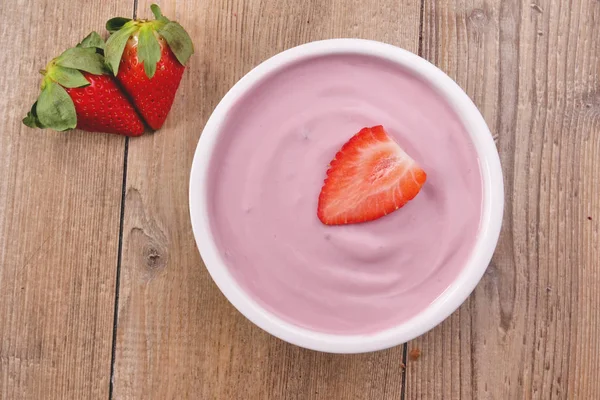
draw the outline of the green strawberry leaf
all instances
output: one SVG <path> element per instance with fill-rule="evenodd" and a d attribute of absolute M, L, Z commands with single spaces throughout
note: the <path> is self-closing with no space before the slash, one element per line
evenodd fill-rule
<path fill-rule="evenodd" d="M 97 32 L 93 31 L 78 44 L 77 47 L 86 48 L 95 48 L 103 50 L 105 45 L 104 41 L 100 35 Z"/>
<path fill-rule="evenodd" d="M 63 67 L 76 69 L 88 72 L 95 75 L 100 75 L 105 72 L 103 58 L 100 54 L 97 54 L 95 48 L 89 48 L 75 47 L 67 50 L 60 55 L 56 60 L 56 64 Z"/>
<path fill-rule="evenodd" d="M 116 32 L 120 30 L 125 24 L 131 21 L 131 19 L 122 17 L 116 17 L 107 21 L 106 26 L 107 32 L 108 30 L 111 34 Z"/>
<path fill-rule="evenodd" d="M 75 128 L 77 124 L 77 118 L 74 103 L 62 86 L 54 82 L 49 82 L 42 91 L 38 99 L 36 110 L 38 119 L 43 126 L 51 128 L 58 131 L 62 131 Z"/>
<path fill-rule="evenodd" d="M 44 128 L 44 127 L 39 120 L 37 116 L 36 108 L 37 106 L 37 100 L 32 106 L 30 111 L 27 114 L 27 115 L 22 121 L 25 125 L 31 128 Z"/>
<path fill-rule="evenodd" d="M 148 78 L 152 78 L 156 71 L 156 66 L 161 57 L 161 52 L 160 45 L 151 26 L 147 25 L 140 29 L 138 46 L 138 50 L 137 52 L 139 61 L 143 63 L 145 72 Z"/>
<path fill-rule="evenodd" d="M 130 21 L 121 29 L 112 34 L 107 40 L 105 48 L 105 62 L 114 75 L 117 75 L 120 61 L 127 42 L 129 38 L 138 28 L 134 23 L 134 21 Z"/>
<path fill-rule="evenodd" d="M 184 66 L 194 52 L 193 44 L 191 38 L 185 30 L 179 23 L 171 21 L 157 31 L 166 41 L 178 60 Z"/>
<path fill-rule="evenodd" d="M 58 83 L 64 87 L 69 88 L 74 88 L 79 87 L 88 86 L 90 83 L 79 70 L 72 68 L 68 68 L 57 65 L 48 70 L 47 76 Z"/>
<path fill-rule="evenodd" d="M 42 127 L 38 126 L 38 121 L 36 117 L 30 112 L 28 112 L 26 117 L 22 119 L 23 124 L 31 128 L 36 128 L 40 127 L 41 128 Z"/>

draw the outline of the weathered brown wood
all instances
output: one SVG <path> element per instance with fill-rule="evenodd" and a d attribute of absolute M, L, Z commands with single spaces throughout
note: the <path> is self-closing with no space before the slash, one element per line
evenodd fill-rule
<path fill-rule="evenodd" d="M 85 2 L 29 1 L 0 1 L 1 28 L 0 43 L 0 187 L 0 399 L 76 399 L 108 397 L 121 194 L 124 141 L 122 137 L 77 132 L 59 133 L 26 128 L 20 122 L 39 93 L 39 72 L 52 57 L 79 41 L 92 29 L 101 30 L 105 20 L 116 13 L 131 13 L 131 2 L 89 1 Z"/>
<path fill-rule="evenodd" d="M 497 252 L 483 280 L 465 305 L 438 328 L 408 345 L 422 350 L 421 359 L 408 364 L 406 398 L 546 399 L 555 398 L 600 399 L 600 382 L 597 378 L 600 361 L 600 298 L 598 294 L 600 285 L 600 117 L 600 2 L 592 0 L 567 2 L 558 0 L 512 1 L 470 1 L 424 0 L 423 55 L 455 78 L 481 109 L 492 131 L 497 134 L 505 174 L 506 208 L 503 231 Z"/>
<path fill-rule="evenodd" d="M 463 307 L 438 328 L 408 345 L 423 350 L 418 361 L 408 361 L 406 398 L 584 398 L 600 398 L 599 368 L 600 200 L 600 3 L 594 0 L 572 1 L 424 0 L 423 55 L 454 77 L 477 103 L 497 138 L 504 166 L 507 204 L 504 228 L 497 253 L 483 281 Z M 289 399 L 400 399 L 402 387 L 402 348 L 361 356 L 335 356 L 306 351 L 276 340 L 249 323 L 230 306 L 210 280 L 197 253 L 188 220 L 187 181 L 194 148 L 205 120 L 226 90 L 251 67 L 282 49 L 314 39 L 345 36 L 374 38 L 418 51 L 419 3 L 410 1 L 253 1 L 161 2 L 164 13 L 181 21 L 191 32 L 197 47 L 167 126 L 156 134 L 130 141 L 114 387 L 114 398 Z M 0 14 L 5 17 L 0 43 L 0 125 L 0 306 L 0 399 L 108 398 L 124 140 L 117 136 L 32 131 L 19 122 L 36 95 L 40 68 L 56 54 L 114 15 L 131 15 L 132 2 L 87 1 L 85 7 L 74 3 L 33 0 L 0 3 Z M 148 16 L 149 1 L 140 1 L 140 15 Z"/>
<path fill-rule="evenodd" d="M 419 2 L 390 0 L 380 1 L 266 1 L 232 1 L 160 2 L 164 13 L 180 21 L 195 41 L 196 51 L 185 74 L 173 109 L 164 128 L 156 134 L 130 141 L 129 151 L 114 386 L 114 398 L 205 399 L 400 399 L 402 383 L 402 346 L 380 353 L 358 356 L 333 356 L 302 350 L 273 338 L 255 327 L 231 307 L 212 282 L 200 259 L 194 242 L 188 215 L 188 179 L 193 153 L 203 125 L 222 96 L 243 74 L 268 57 L 286 48 L 312 40 L 344 36 L 373 38 L 400 45 L 416 52 L 418 44 Z M 139 1 L 139 16 L 148 16 L 150 1 Z"/>

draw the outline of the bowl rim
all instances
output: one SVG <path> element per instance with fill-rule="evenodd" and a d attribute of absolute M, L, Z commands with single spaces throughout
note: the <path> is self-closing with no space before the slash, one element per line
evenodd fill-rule
<path fill-rule="evenodd" d="M 388 44 L 370 40 L 341 38 L 310 42 L 278 53 L 255 67 L 238 81 L 221 100 L 206 123 L 196 148 L 191 169 L 189 188 L 189 207 L 193 233 L 203 261 L 213 280 L 232 305 L 248 319 L 267 332 L 287 342 L 309 349 L 332 353 L 359 353 L 381 350 L 407 342 L 429 331 L 453 313 L 466 299 L 477 285 L 491 261 L 500 234 L 504 203 L 504 187 L 499 155 L 490 131 L 480 112 L 465 92 L 448 75 L 426 60 L 407 50 Z M 347 335 L 318 332 L 289 323 L 264 308 L 243 290 L 232 276 L 219 252 L 210 228 L 208 212 L 208 173 L 212 154 L 228 112 L 238 99 L 259 82 L 278 70 L 304 59 L 333 54 L 356 54 L 380 58 L 401 66 L 421 77 L 442 95 L 458 116 L 469 134 L 478 155 L 482 178 L 482 211 L 478 236 L 471 255 L 463 269 L 446 290 L 426 308 L 410 319 L 398 325 L 376 333 Z"/>

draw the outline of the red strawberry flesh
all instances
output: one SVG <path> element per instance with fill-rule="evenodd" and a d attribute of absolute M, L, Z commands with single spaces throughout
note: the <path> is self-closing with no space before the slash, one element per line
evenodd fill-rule
<path fill-rule="evenodd" d="M 134 35 L 127 43 L 120 64 L 117 78 L 125 90 L 131 97 L 135 106 L 149 126 L 155 130 L 162 127 L 173 104 L 177 90 L 184 72 L 185 68 L 177 59 L 163 38 L 158 38 L 161 49 L 161 57 L 157 64 L 155 74 L 151 79 L 145 74 L 143 63 L 138 61 L 137 50 L 137 39 Z"/>
<path fill-rule="evenodd" d="M 113 79 L 107 75 L 95 75 L 83 72 L 85 78 L 90 82 L 89 86 L 65 89 L 73 101 L 77 115 L 77 128 L 85 131 L 112 133 L 133 136 L 138 136 L 144 133 L 144 126 L 131 105 Z"/>
<path fill-rule="evenodd" d="M 426 174 L 408 154 L 387 134 L 381 125 L 369 128 L 364 128 L 350 139 L 341 149 L 331 162 L 319 198 L 317 215 L 324 224 L 335 225 L 357 223 L 371 221 L 382 217 L 402 207 L 418 194 L 426 179 Z"/>

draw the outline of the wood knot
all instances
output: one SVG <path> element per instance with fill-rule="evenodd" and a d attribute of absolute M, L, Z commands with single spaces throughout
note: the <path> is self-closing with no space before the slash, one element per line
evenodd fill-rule
<path fill-rule="evenodd" d="M 476 8 L 471 11 L 469 18 L 473 21 L 485 21 L 487 20 L 487 16 L 484 10 L 479 8 Z"/>
<path fill-rule="evenodd" d="M 484 274 L 484 275 L 489 277 L 492 279 L 497 279 L 498 275 L 498 272 L 497 267 L 493 260 L 488 264 L 488 266 Z"/>
<path fill-rule="evenodd" d="M 596 114 L 600 113 L 600 90 L 594 90 L 583 94 L 582 96 L 583 108 L 586 113 Z"/>
<path fill-rule="evenodd" d="M 144 257 L 146 261 L 146 266 L 151 269 L 156 269 L 164 267 L 164 263 L 162 259 L 161 255 L 158 249 L 151 245 L 144 247 Z"/>
<path fill-rule="evenodd" d="M 468 17 L 468 25 L 474 30 L 478 32 L 483 31 L 485 27 L 489 22 L 489 18 L 485 10 L 480 8 L 476 8 L 471 11 Z"/>
<path fill-rule="evenodd" d="M 163 246 L 155 240 L 147 236 L 145 238 L 145 242 L 142 247 L 142 263 L 144 272 L 143 275 L 146 280 L 151 280 L 158 275 L 164 270 L 166 269 L 168 260 L 168 254 L 165 246 Z"/>
<path fill-rule="evenodd" d="M 136 256 L 136 264 L 138 268 L 139 277 L 145 281 L 150 281 L 159 275 L 168 266 L 168 247 L 161 231 L 155 230 L 151 236 L 141 228 L 133 228 L 130 237 L 131 242 L 128 245 L 128 247 L 134 249 Z"/>

